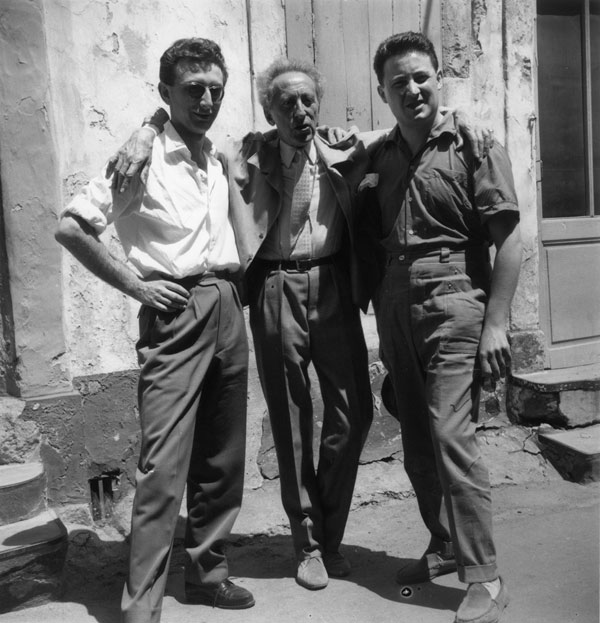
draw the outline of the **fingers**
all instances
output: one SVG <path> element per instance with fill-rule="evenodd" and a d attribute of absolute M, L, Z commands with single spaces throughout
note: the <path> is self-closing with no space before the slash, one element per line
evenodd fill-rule
<path fill-rule="evenodd" d="M 492 370 L 486 354 L 479 352 L 479 361 L 481 373 L 481 382 L 483 389 L 487 391 L 491 391 L 495 388 L 495 384 L 493 379 Z"/>
<path fill-rule="evenodd" d="M 168 283 L 167 288 L 167 292 L 166 296 L 168 297 L 170 303 L 179 307 L 177 308 L 184 308 L 186 305 L 190 295 L 189 291 L 184 288 L 178 284 L 174 283 Z"/>
<path fill-rule="evenodd" d="M 161 295 L 155 297 L 150 304 L 153 307 L 161 311 L 170 312 L 174 312 L 183 310 L 186 306 L 186 301 L 181 301 L 181 299 L 175 300 L 167 296 L 159 296 Z"/>
<path fill-rule="evenodd" d="M 174 282 L 166 281 L 164 283 L 165 287 L 183 297 L 187 300 L 190 296 L 190 292 L 185 288 L 179 284 Z"/>
<path fill-rule="evenodd" d="M 143 185 L 147 184 L 148 177 L 150 169 L 151 159 L 147 159 L 146 163 L 144 166 L 140 175 L 140 178 Z"/>
<path fill-rule="evenodd" d="M 106 178 L 112 177 L 111 189 L 115 192 L 123 192 L 129 184 L 129 180 L 125 177 L 127 173 L 128 162 L 121 148 L 118 152 L 109 159 L 106 171 Z"/>
<path fill-rule="evenodd" d="M 483 129 L 481 141 L 479 146 L 479 150 L 481 154 L 481 159 L 487 157 L 494 144 L 494 133 L 492 129 Z"/>
<path fill-rule="evenodd" d="M 114 192 L 121 193 L 125 191 L 129 184 L 129 179 L 122 175 L 121 173 L 115 172 L 112 179 L 111 187 Z"/>
<path fill-rule="evenodd" d="M 112 176 L 113 172 L 114 172 L 118 157 L 115 155 L 110 158 L 107 163 L 106 167 L 105 178 L 108 179 Z"/>
<path fill-rule="evenodd" d="M 457 136 L 457 152 L 465 148 L 465 138 L 471 146 L 473 157 L 479 161 L 487 157 L 495 142 L 493 130 L 490 128 L 474 127 L 464 124 L 464 138 L 460 131 Z"/>
<path fill-rule="evenodd" d="M 496 384 L 500 379 L 505 378 L 510 368 L 511 359 L 509 349 L 504 347 L 497 351 L 492 351 L 485 353 L 480 353 L 480 364 L 483 388 L 487 391 L 492 391 L 496 388 Z"/>
<path fill-rule="evenodd" d="M 168 312 L 174 312 L 183 310 L 186 306 L 190 295 L 189 291 L 177 283 L 165 280 L 158 279 L 144 282 L 143 289 L 143 293 L 139 300 L 143 303 L 161 311 Z"/>
<path fill-rule="evenodd" d="M 128 187 L 130 182 L 130 178 L 125 175 L 119 175 L 119 178 L 121 181 L 119 189 L 119 193 L 123 193 Z"/>
<path fill-rule="evenodd" d="M 182 286 L 176 283 L 168 281 L 164 281 L 158 284 L 161 290 L 160 295 L 160 302 L 161 302 L 172 310 L 180 310 L 185 308 L 190 295 L 189 291 Z"/>

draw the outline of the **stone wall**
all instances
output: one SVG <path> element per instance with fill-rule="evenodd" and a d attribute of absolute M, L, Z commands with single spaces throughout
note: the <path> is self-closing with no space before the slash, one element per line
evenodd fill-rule
<path fill-rule="evenodd" d="M 445 102 L 449 105 L 462 107 L 493 128 L 495 139 L 506 147 L 511 158 L 513 174 L 519 202 L 524 253 L 519 283 L 511 311 L 510 325 L 514 371 L 536 371 L 544 368 L 544 337 L 539 328 L 539 283 L 538 216 L 536 176 L 536 106 L 533 68 L 535 59 L 535 2 L 523 2 L 519 0 L 476 0 L 466 3 L 461 0 L 445 0 L 443 4 L 442 29 L 444 86 Z M 466 29 L 465 23 L 473 26 Z"/>

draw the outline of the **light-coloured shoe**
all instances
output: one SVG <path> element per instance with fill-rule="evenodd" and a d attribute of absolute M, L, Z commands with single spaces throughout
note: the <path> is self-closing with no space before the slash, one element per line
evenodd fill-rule
<path fill-rule="evenodd" d="M 338 578 L 347 577 L 351 572 L 352 567 L 348 559 L 339 552 L 326 552 L 323 556 L 324 565 L 329 576 Z"/>
<path fill-rule="evenodd" d="M 305 559 L 300 562 L 297 569 L 296 582 L 301 586 L 310 590 L 317 590 L 325 588 L 328 583 L 328 575 L 324 565 L 323 559 L 319 556 Z"/>
<path fill-rule="evenodd" d="M 475 583 L 469 584 L 466 594 L 456 613 L 455 623 L 498 623 L 498 622 L 503 611 L 509 602 L 509 596 L 501 577 L 500 579 L 501 585 L 499 593 L 495 599 L 492 598 L 488 590 L 480 583 Z"/>

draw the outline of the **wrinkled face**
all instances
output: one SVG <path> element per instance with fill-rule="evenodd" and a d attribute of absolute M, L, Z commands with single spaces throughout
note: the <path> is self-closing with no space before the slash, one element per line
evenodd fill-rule
<path fill-rule="evenodd" d="M 270 108 L 264 111 L 268 121 L 276 126 L 281 140 L 293 146 L 300 147 L 308 143 L 313 139 L 318 122 L 319 102 L 313 80 L 305 74 L 300 72 L 288 72 L 278 76 L 272 83 L 273 95 Z"/>
<path fill-rule="evenodd" d="M 170 107 L 171 121 L 181 136 L 188 135 L 204 135 L 211 126 L 216 118 L 220 108 L 224 91 L 224 79 L 222 71 L 217 65 L 212 64 L 202 67 L 194 60 L 183 59 L 178 62 L 174 86 L 160 83 L 159 90 L 163 99 Z"/>
<path fill-rule="evenodd" d="M 419 123 L 425 126 L 433 125 L 439 106 L 439 91 L 441 87 L 441 71 L 435 71 L 429 55 L 419 52 L 410 52 L 388 58 L 384 65 L 383 81 L 378 87 L 378 91 L 383 101 L 387 103 L 400 127 L 409 127 Z"/>

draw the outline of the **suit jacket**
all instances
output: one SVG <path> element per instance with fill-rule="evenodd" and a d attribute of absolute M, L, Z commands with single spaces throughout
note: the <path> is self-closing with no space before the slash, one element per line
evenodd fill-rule
<path fill-rule="evenodd" d="M 242 272 L 248 271 L 267 233 L 276 221 L 281 209 L 283 182 L 278 133 L 274 130 L 264 134 L 259 132 L 247 134 L 241 141 L 231 142 L 224 150 L 230 190 L 230 213 L 236 237 Z M 354 302 L 365 310 L 369 300 L 365 298 L 355 255 L 355 219 L 357 188 L 368 167 L 368 156 L 362 143 L 353 132 L 339 145 L 329 145 L 319 134 L 315 136 L 316 149 L 325 166 L 328 177 L 344 215 L 347 227 L 348 255 L 348 267 L 351 276 Z"/>

